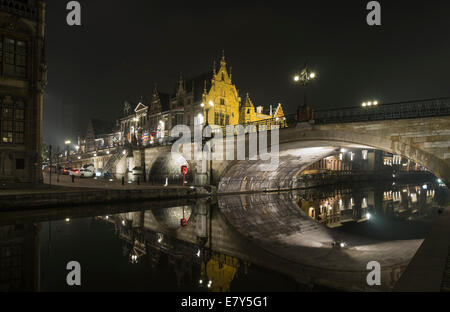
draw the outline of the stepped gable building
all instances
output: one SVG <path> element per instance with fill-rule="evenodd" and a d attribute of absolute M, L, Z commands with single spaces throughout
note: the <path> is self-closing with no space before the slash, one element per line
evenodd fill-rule
<path fill-rule="evenodd" d="M 97 119 L 89 119 L 88 125 L 85 138 L 82 141 L 79 137 L 79 145 L 82 152 L 94 152 L 100 149 L 112 147 L 116 146 L 120 144 L 120 132 L 115 129 L 114 122 L 105 121 Z"/>
<path fill-rule="evenodd" d="M 23 184 L 34 184 L 42 182 L 41 163 L 42 125 L 43 91 L 46 85 L 45 40 L 45 0 L 0 0 L 0 186 Z"/>
<path fill-rule="evenodd" d="M 248 94 L 243 104 L 238 90 L 233 82 L 231 68 L 229 71 L 223 54 L 218 68 L 214 65 L 212 72 L 199 75 L 185 80 L 181 74 L 172 96 L 159 91 L 155 84 L 150 101 L 143 97 L 136 103 L 125 101 L 123 108 L 123 116 L 117 120 L 118 133 L 109 135 L 109 137 L 116 138 L 121 145 L 145 146 L 169 139 L 170 131 L 175 125 L 185 125 L 191 128 L 192 133 L 196 125 L 210 125 L 215 128 L 233 125 L 253 123 L 262 124 L 269 126 L 283 124 L 284 114 L 280 103 L 274 112 L 264 113 L 262 106 L 255 107 Z M 109 142 L 106 134 L 101 137 L 96 136 L 95 140 L 102 142 Z M 86 141 L 93 140 L 92 134 Z M 90 151 L 91 147 L 85 150 Z"/>

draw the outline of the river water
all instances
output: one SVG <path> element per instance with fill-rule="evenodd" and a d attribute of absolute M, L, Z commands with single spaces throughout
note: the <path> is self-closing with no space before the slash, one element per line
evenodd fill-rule
<path fill-rule="evenodd" d="M 422 183 L 415 185 L 399 185 L 389 184 L 345 185 L 279 193 L 266 193 L 225 196 L 186 201 L 134 203 L 78 207 L 29 212 L 0 219 L 0 243 L 1 249 L 0 290 L 81 291 L 289 291 L 324 290 L 391 290 L 428 233 L 440 207 L 448 206 L 448 189 L 435 183 Z M 369 286 L 366 281 L 367 271 L 366 264 L 376 260 L 381 266 L 381 286 Z M 77 261 L 81 269 L 81 286 L 67 285 L 67 263 Z M 187 226 L 180 226 L 185 217 Z"/>

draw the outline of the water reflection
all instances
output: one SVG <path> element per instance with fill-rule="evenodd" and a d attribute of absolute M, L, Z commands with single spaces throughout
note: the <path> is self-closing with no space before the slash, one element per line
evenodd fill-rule
<path fill-rule="evenodd" d="M 17 216 L 10 219 L 2 218 L 0 229 L 0 290 L 65 290 L 103 291 L 114 290 L 169 291 L 211 291 L 268 290 L 277 291 L 309 290 L 323 287 L 327 289 L 366 290 L 367 261 L 378 260 L 382 265 L 382 290 L 390 290 L 395 284 L 429 230 L 437 208 L 447 204 L 448 195 L 445 189 L 432 184 L 399 186 L 384 185 L 316 189 L 282 193 L 262 193 L 219 197 L 215 203 L 212 199 L 202 199 L 160 207 L 155 203 L 141 203 L 119 208 L 124 212 L 117 213 L 117 204 L 78 209 L 31 213 L 18 221 Z M 81 262 L 83 273 L 82 286 L 77 290 L 66 285 L 66 263 L 74 260 Z"/>
<path fill-rule="evenodd" d="M 332 228 L 341 226 L 347 222 L 364 222 L 369 220 L 374 216 L 379 216 L 381 215 L 398 219 L 414 220 L 430 216 L 434 214 L 433 205 L 442 207 L 445 203 L 439 204 L 435 199 L 435 185 L 429 183 L 420 185 L 408 185 L 397 187 L 388 186 L 375 188 L 345 188 L 328 190 L 324 189 L 321 192 L 317 190 L 310 190 L 297 193 L 297 203 L 308 216 L 320 223 Z M 437 187 L 438 195 L 445 196 L 444 192 L 444 188 Z"/>
<path fill-rule="evenodd" d="M 301 283 L 326 285 L 334 288 L 354 290 L 366 290 L 373 289 L 366 284 L 366 264 L 371 261 L 378 261 L 382 268 L 382 284 L 378 290 L 388 290 L 392 289 L 428 232 L 439 207 L 446 204 L 448 197 L 447 189 L 430 184 L 415 186 L 402 186 L 384 185 L 369 186 L 360 185 L 351 187 L 305 190 L 280 194 L 264 193 L 230 196 L 219 198 L 218 203 L 221 211 L 231 225 L 241 234 L 249 237 L 253 243 L 289 262 L 297 264 L 303 274 L 294 276 Z"/>
<path fill-rule="evenodd" d="M 213 241 L 209 239 L 211 222 L 210 206 L 206 200 L 198 200 L 194 206 L 183 206 L 160 209 L 126 213 L 109 216 L 99 216 L 95 219 L 112 224 L 115 234 L 123 243 L 123 256 L 127 258 L 130 263 L 135 264 L 144 261 L 148 263 L 154 268 L 158 267 L 163 255 L 167 256 L 167 260 L 176 276 L 176 285 L 180 286 L 186 280 L 199 290 L 228 291 L 241 266 L 245 275 L 248 270 L 248 262 L 220 252 L 211 248 Z M 185 217 L 189 223 L 184 227 L 181 222 Z"/>

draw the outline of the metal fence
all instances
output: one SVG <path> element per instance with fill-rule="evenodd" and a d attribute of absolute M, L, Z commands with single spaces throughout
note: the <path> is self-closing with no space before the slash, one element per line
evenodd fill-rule
<path fill-rule="evenodd" d="M 367 107 L 357 107 L 326 110 L 315 110 L 314 117 L 315 124 L 341 123 L 384 120 L 401 119 L 446 116 L 450 115 L 450 98 L 440 98 L 436 99 L 396 103 Z"/>

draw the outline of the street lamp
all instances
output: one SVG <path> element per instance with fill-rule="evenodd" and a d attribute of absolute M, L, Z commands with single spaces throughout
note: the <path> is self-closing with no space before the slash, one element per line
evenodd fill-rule
<path fill-rule="evenodd" d="M 67 160 L 69 160 L 70 154 L 70 150 L 71 140 L 66 139 L 65 142 L 67 153 Z"/>
<path fill-rule="evenodd" d="M 314 72 L 309 70 L 307 63 L 305 66 L 299 74 L 294 75 L 293 79 L 294 83 L 297 83 L 304 87 L 304 97 L 303 106 L 306 111 L 307 109 L 307 95 L 306 88 L 309 83 L 313 81 L 317 78 L 317 74 Z M 298 109 L 298 116 L 300 113 L 300 109 Z M 306 113 L 308 114 L 307 110 Z"/>
<path fill-rule="evenodd" d="M 213 101 L 209 101 L 208 105 L 206 105 L 203 103 L 200 104 L 202 108 L 204 108 L 206 112 L 206 121 L 205 126 L 209 125 L 209 122 L 208 113 L 211 108 L 215 106 L 214 105 Z"/>
<path fill-rule="evenodd" d="M 362 103 L 361 106 L 365 108 L 370 107 L 374 106 L 372 107 L 374 107 L 378 105 L 380 103 L 376 100 L 371 100 L 373 101 L 367 101 Z"/>
<path fill-rule="evenodd" d="M 209 122 L 208 113 L 211 108 L 214 107 L 214 103 L 210 100 L 207 106 L 203 103 L 201 103 L 201 107 L 205 109 L 206 111 L 206 122 L 203 127 L 202 133 L 204 133 L 204 129 L 208 126 L 209 126 Z M 210 171 L 209 175 L 210 185 L 212 185 L 213 181 L 212 175 L 213 171 L 212 166 L 212 140 L 213 136 L 212 129 L 211 130 L 211 144 L 209 150 L 209 156 L 210 160 L 209 171 Z M 202 149 L 203 151 L 206 144 L 207 144 L 206 140 L 202 134 Z"/>
<path fill-rule="evenodd" d="M 316 73 L 309 70 L 308 66 L 306 64 L 305 67 L 300 73 L 301 74 L 295 74 L 293 78 L 294 82 L 299 83 L 303 86 L 305 87 L 312 81 L 316 79 Z"/>

